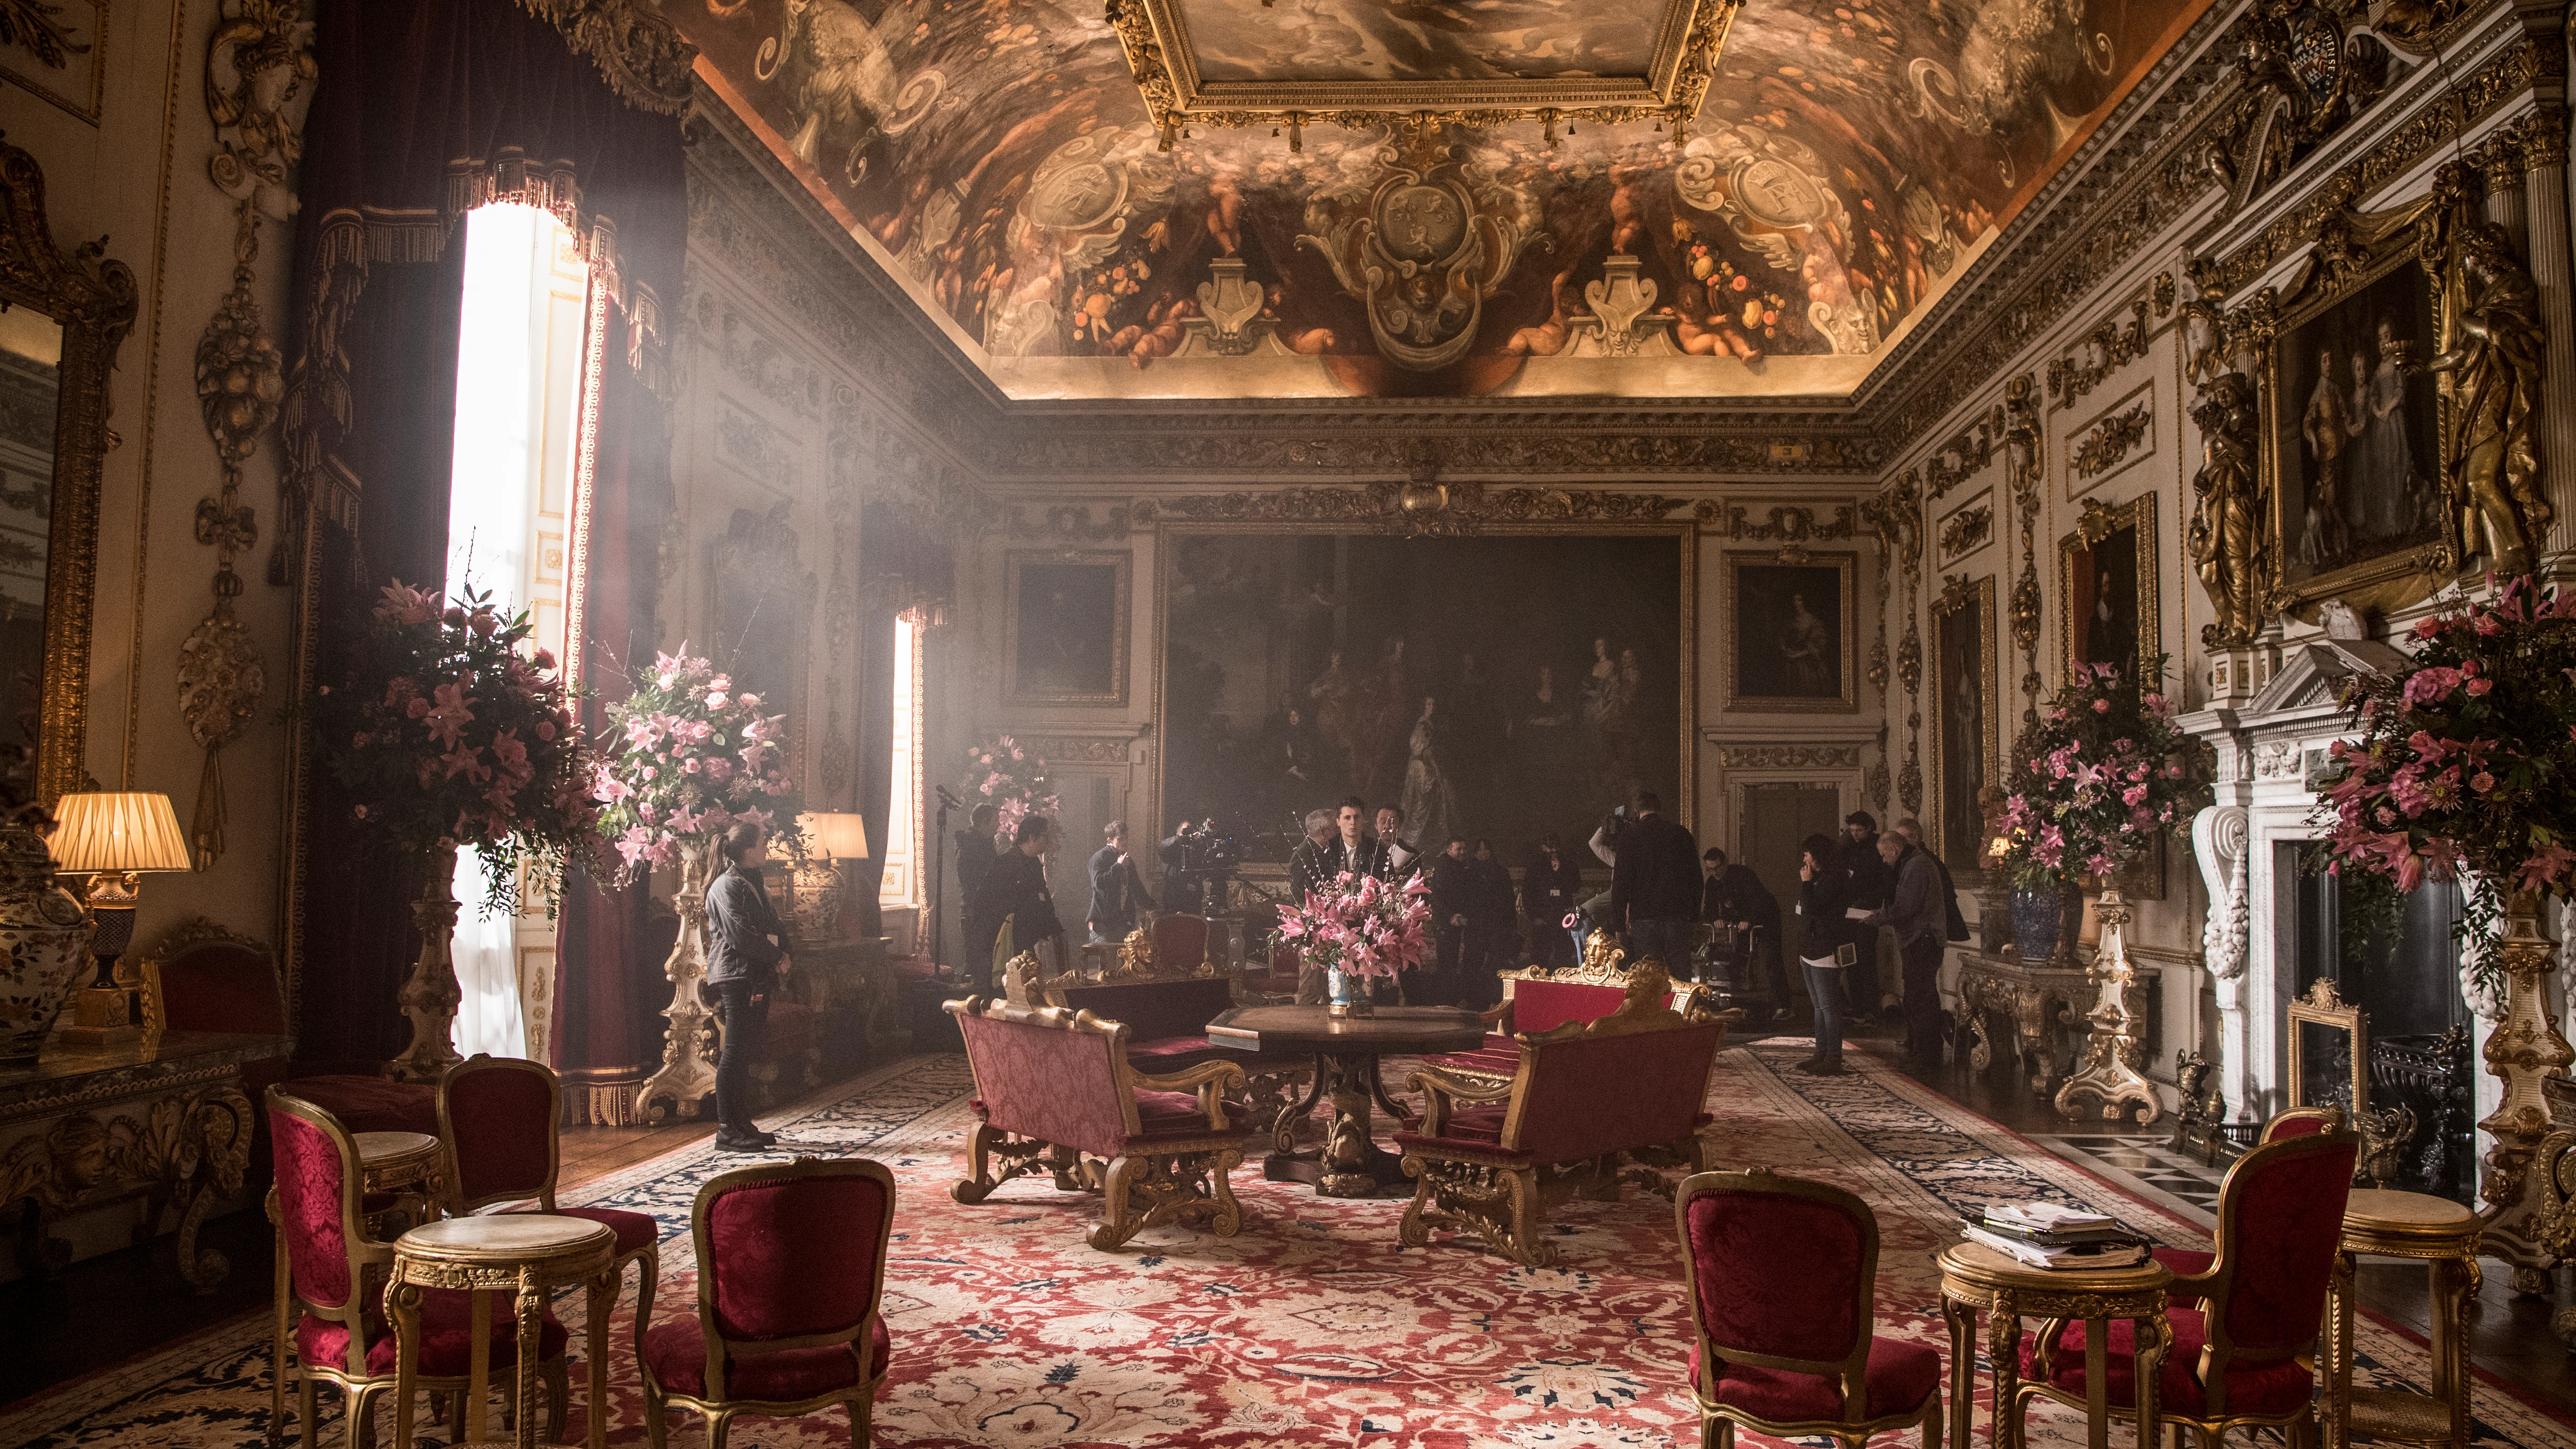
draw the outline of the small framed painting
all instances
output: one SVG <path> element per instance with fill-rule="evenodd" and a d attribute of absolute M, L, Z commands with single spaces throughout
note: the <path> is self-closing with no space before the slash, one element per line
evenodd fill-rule
<path fill-rule="evenodd" d="M 1008 555 L 1005 656 L 1009 674 L 1005 690 L 1010 702 L 1123 707 L 1129 699 L 1128 664 L 1132 555 L 1124 552 L 1016 551 Z"/>
<path fill-rule="evenodd" d="M 1726 554 L 1723 695 L 1722 709 L 1747 712 L 1853 712 L 1856 708 L 1852 652 L 1856 554 L 1808 554 L 1793 562 L 1776 553 L 1744 551 Z"/>
<path fill-rule="evenodd" d="M 2076 530 L 2060 540 L 2060 565 L 2062 656 L 2067 665 L 2108 663 L 2133 679 L 2141 661 L 2161 655 L 2154 494 L 2143 494 L 2124 504 L 2108 507 L 2088 499 Z M 2157 681 L 2147 680 L 2145 688 L 2162 688 Z"/>
<path fill-rule="evenodd" d="M 1933 614 L 1935 685 L 1933 784 L 1935 852 L 1958 878 L 1984 869 L 1987 832 L 1982 793 L 1998 777 L 1996 740 L 1998 678 L 1995 639 L 1995 580 L 1991 574 L 1974 580 L 1952 579 L 1935 604 Z"/>

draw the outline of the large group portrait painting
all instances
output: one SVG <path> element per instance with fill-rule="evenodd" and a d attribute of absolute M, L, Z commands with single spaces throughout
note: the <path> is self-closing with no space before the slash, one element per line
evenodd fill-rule
<path fill-rule="evenodd" d="M 2282 472 L 2292 484 L 2281 501 L 2291 578 L 2309 577 L 2434 542 L 2441 528 L 2437 383 L 2425 366 L 2439 349 L 2430 283 L 2417 266 L 2401 265 L 2289 332 L 2278 353 Z"/>
<path fill-rule="evenodd" d="M 1687 687 L 1684 541 L 1671 535 L 1448 539 L 1183 533 L 1168 549 L 1163 703 L 1166 818 L 1217 818 L 1255 860 L 1285 860 L 1304 814 L 1353 794 L 1406 811 L 1405 835 L 1428 852 L 1452 837 L 1489 840 L 1498 857 L 1521 860 L 1548 831 L 1576 850 L 1607 811 L 1641 787 L 1677 800 Z"/>

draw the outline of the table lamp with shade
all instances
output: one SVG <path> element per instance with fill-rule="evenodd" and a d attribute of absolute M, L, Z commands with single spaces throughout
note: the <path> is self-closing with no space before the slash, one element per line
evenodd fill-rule
<path fill-rule="evenodd" d="M 92 952 L 98 967 L 93 983 L 73 998 L 73 1022 L 59 1029 L 62 1040 L 82 1045 L 103 1045 L 136 1037 L 132 987 L 116 978 L 116 963 L 132 943 L 141 872 L 186 872 L 194 867 L 191 852 L 169 796 L 155 792 L 86 792 L 63 795 L 52 808 L 57 824 L 47 843 L 59 873 L 92 876 L 84 901 L 93 921 Z"/>
<path fill-rule="evenodd" d="M 821 942 L 832 938 L 847 882 L 839 862 L 871 858 L 863 816 L 853 813 L 802 813 L 797 821 L 808 845 L 795 869 L 795 912 L 801 932 L 809 941 Z"/>

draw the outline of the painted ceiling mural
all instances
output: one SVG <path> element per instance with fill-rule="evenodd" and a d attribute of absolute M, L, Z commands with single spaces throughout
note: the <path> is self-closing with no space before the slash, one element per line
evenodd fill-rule
<path fill-rule="evenodd" d="M 1165 153 L 1096 0 L 665 0 L 666 11 L 701 49 L 700 73 L 1012 397 L 1628 395 L 1632 397 L 1841 396 L 1978 251 L 2207 0 L 1749 0 L 1735 17 L 1699 119 L 1683 144 L 1649 125 L 1581 126 L 1548 146 L 1537 127 L 1303 131 L 1302 140 L 1202 126 Z M 1244 77 L 1570 75 L 1637 67 L 1652 42 L 1655 6 L 1531 0 L 1185 0 L 1194 42 Z"/>

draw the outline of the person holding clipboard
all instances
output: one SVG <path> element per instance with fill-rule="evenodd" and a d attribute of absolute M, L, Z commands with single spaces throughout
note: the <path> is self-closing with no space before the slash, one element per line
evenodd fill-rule
<path fill-rule="evenodd" d="M 1838 846 L 1828 835 L 1812 833 L 1802 844 L 1799 899 L 1796 906 L 1799 959 L 1814 1010 L 1816 1047 L 1810 1058 L 1795 1065 L 1801 1072 L 1826 1076 L 1843 1074 L 1842 1049 L 1847 1004 L 1845 976 L 1859 957 L 1860 924 L 1870 912 L 1854 906 L 1851 874 L 1840 864 Z"/>

